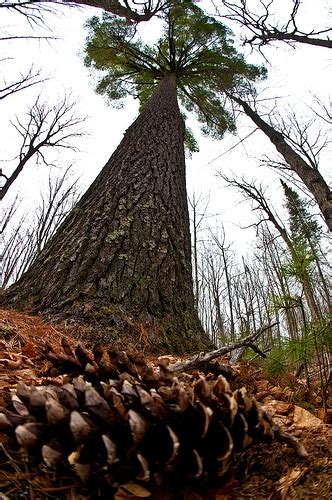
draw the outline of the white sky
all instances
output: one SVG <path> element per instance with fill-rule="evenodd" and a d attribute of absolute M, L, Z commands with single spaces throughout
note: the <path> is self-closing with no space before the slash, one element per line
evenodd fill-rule
<path fill-rule="evenodd" d="M 17 135 L 8 122 L 16 116 L 20 116 L 41 90 L 44 98 L 52 105 L 64 92 L 70 93 L 78 103 L 78 114 L 89 116 L 84 127 L 90 134 L 77 144 L 81 151 L 74 154 L 61 154 L 56 163 L 62 168 L 75 160 L 75 170 L 81 177 L 81 182 L 84 191 L 102 168 L 119 143 L 125 131 L 137 115 L 137 103 L 130 98 L 124 110 L 116 110 L 106 105 L 104 99 L 94 93 L 92 80 L 83 64 L 82 50 L 85 37 L 83 25 L 86 19 L 101 12 L 93 8 L 75 9 L 63 7 L 59 16 L 50 18 L 55 34 L 60 40 L 50 42 L 26 41 L 0 42 L 0 59 L 5 57 L 12 58 L 1 63 L 2 78 L 12 82 L 16 74 L 26 69 L 33 63 L 36 68 L 40 67 L 44 76 L 51 78 L 42 85 L 19 93 L 0 102 L 0 116 L 1 160 L 14 157 L 18 151 Z M 224 187 L 224 183 L 217 175 L 218 169 L 228 175 L 244 175 L 249 179 L 258 179 L 269 187 L 268 193 L 275 204 L 279 206 L 282 194 L 276 174 L 263 167 L 259 167 L 259 157 L 275 150 L 261 132 L 256 132 L 244 144 L 225 154 L 239 139 L 229 134 L 221 141 L 213 141 L 199 136 L 200 151 L 187 161 L 187 177 L 188 193 L 210 198 L 209 213 L 218 214 L 218 220 L 225 225 L 227 242 L 235 241 L 240 253 L 255 236 L 254 229 L 240 230 L 239 226 L 248 226 L 255 216 L 250 211 L 249 205 L 238 202 L 242 199 L 233 189 Z M 308 107 L 312 102 L 312 92 L 325 101 L 331 87 L 331 61 L 328 49 L 300 45 L 295 51 L 285 45 L 279 44 L 271 48 L 266 48 L 265 53 L 272 64 L 269 68 L 269 77 L 261 86 L 266 89 L 264 96 L 286 96 L 283 101 L 279 100 L 279 106 L 286 110 L 294 106 L 300 115 L 311 115 Z M 48 176 L 48 168 L 30 163 L 10 190 L 9 201 L 18 193 L 24 200 L 25 211 L 31 209 L 37 196 Z M 315 29 L 326 24 L 329 3 L 325 0 L 305 0 L 301 26 Z M 16 15 L 5 11 L 1 20 L 2 29 L 12 34 L 24 34 L 29 32 L 28 25 Z M 154 38 L 159 21 L 151 21 L 138 27 L 146 40 Z M 326 151 L 322 156 L 322 172 L 331 180 L 331 155 Z M 254 127 L 249 119 L 242 119 L 238 127 L 239 136 L 244 138 Z M 247 49 L 249 62 L 263 63 L 262 58 L 256 53 L 251 54 Z M 281 11 L 291 0 L 279 0 L 278 4 Z M 217 219 L 209 219 L 212 226 L 218 225 Z M 2 162 L 0 166 L 6 171 L 7 162 Z M 192 128 L 198 131 L 195 123 L 191 123 Z"/>

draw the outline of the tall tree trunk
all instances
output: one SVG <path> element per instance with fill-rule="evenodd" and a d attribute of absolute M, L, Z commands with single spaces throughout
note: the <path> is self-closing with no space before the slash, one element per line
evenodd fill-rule
<path fill-rule="evenodd" d="M 271 141 L 289 166 L 298 176 L 314 197 L 320 209 L 326 223 L 330 231 L 332 231 L 332 194 L 325 180 L 318 170 L 309 166 L 303 159 L 287 142 L 282 134 L 272 127 L 266 122 L 250 107 L 248 103 L 237 97 L 230 95 L 230 98 L 242 106 L 244 111 Z"/>
<path fill-rule="evenodd" d="M 184 149 L 183 145 L 184 127 L 177 102 L 175 74 L 168 74 L 162 80 L 139 116 L 126 132 L 119 146 L 91 186 L 28 271 L 6 292 L 3 303 L 13 307 L 26 308 L 67 317 L 96 321 L 104 326 L 108 338 L 115 338 L 123 325 L 136 325 L 137 339 L 144 333 L 145 342 L 174 351 L 192 350 L 208 346 L 208 339 L 203 332 L 194 307 L 189 222 L 186 192 Z"/>

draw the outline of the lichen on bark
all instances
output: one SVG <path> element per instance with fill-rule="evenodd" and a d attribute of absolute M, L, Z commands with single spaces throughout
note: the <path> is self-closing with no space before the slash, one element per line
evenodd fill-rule
<path fill-rule="evenodd" d="M 201 349 L 208 346 L 209 342 L 200 325 L 194 306 L 192 279 L 189 219 L 186 194 L 184 147 L 184 126 L 177 103 L 175 74 L 166 74 L 141 113 L 125 134 L 119 146 L 89 189 L 27 272 L 6 293 L 2 302 L 10 306 L 44 312 L 61 318 L 68 317 L 82 321 L 98 321 L 106 327 L 110 321 L 109 329 L 114 333 L 127 322 L 144 326 L 154 340 L 158 340 L 170 350 L 177 351 Z M 116 308 L 116 313 L 109 318 L 101 313 L 107 308 Z"/>

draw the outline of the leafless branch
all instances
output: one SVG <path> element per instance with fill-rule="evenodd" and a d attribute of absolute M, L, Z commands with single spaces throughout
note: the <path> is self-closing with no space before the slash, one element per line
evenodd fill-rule
<path fill-rule="evenodd" d="M 257 186 L 255 182 L 246 181 L 243 177 L 240 181 L 234 178 L 229 178 L 224 175 L 219 174 L 227 183 L 230 186 L 235 187 L 243 194 L 245 198 L 250 200 L 254 203 L 253 210 L 259 210 L 265 214 L 266 218 L 260 218 L 254 225 L 258 228 L 261 223 L 268 221 L 272 223 L 284 240 L 288 247 L 292 247 L 292 244 L 282 223 L 274 212 L 271 205 L 267 199 L 265 193 L 265 189 L 260 185 Z"/>
<path fill-rule="evenodd" d="M 41 195 L 41 199 L 32 219 L 24 215 L 15 222 L 14 216 L 20 209 L 17 198 L 12 204 L 7 211 L 2 229 L 2 234 L 4 243 L 1 256 L 2 264 L 2 286 L 6 287 L 17 280 L 38 255 L 42 250 L 66 216 L 76 203 L 79 195 L 78 190 L 77 179 L 72 179 L 72 168 L 68 167 L 56 177 L 49 175 L 47 192 Z"/>
<path fill-rule="evenodd" d="M 56 13 L 56 5 L 67 5 L 71 7 L 86 6 L 100 8 L 117 16 L 125 18 L 130 23 L 136 23 L 148 20 L 162 11 L 169 4 L 169 0 L 149 0 L 145 1 L 113 0 L 2 0 L 0 3 L 0 8 L 6 8 L 25 17 L 31 26 L 43 26 L 45 13 Z"/>
<path fill-rule="evenodd" d="M 79 126 L 83 123 L 85 118 L 77 117 L 74 111 L 75 103 L 71 102 L 66 95 L 63 100 L 52 107 L 50 107 L 41 101 L 39 96 L 30 110 L 26 113 L 25 120 L 21 118 L 16 118 L 16 122 L 12 124 L 21 138 L 21 145 L 17 158 L 18 162 L 12 174 L 8 176 L 6 181 L 0 192 L 0 199 L 3 199 L 10 187 L 17 178 L 27 163 L 33 158 L 47 165 L 48 161 L 44 154 L 49 148 L 57 149 L 62 148 L 76 150 L 75 146 L 72 144 L 72 140 L 83 135 L 83 132 L 79 130 Z"/>
<path fill-rule="evenodd" d="M 19 207 L 19 201 L 18 196 L 16 196 L 11 205 L 4 215 L 2 222 L 0 233 L 2 235 L 5 231 L 9 224 L 12 220 Z"/>
<path fill-rule="evenodd" d="M 44 2 L 39 2 L 35 0 L 2 0 L 0 3 L 0 8 L 6 9 L 13 13 L 23 16 L 27 21 L 32 28 L 45 28 L 45 18 L 44 14 L 49 13 L 55 13 L 56 11 L 55 7 L 53 2 L 45 0 Z"/>
<path fill-rule="evenodd" d="M 314 100 L 315 106 L 310 108 L 314 113 L 314 114 L 322 120 L 330 125 L 332 125 L 332 101 L 330 97 L 327 104 L 316 96 L 314 96 Z"/>
<path fill-rule="evenodd" d="M 301 4 L 301 0 L 293 0 L 289 2 L 291 9 L 286 21 L 276 21 L 273 9 L 275 5 L 274 0 L 260 0 L 255 6 L 257 10 L 253 11 L 250 7 L 250 3 L 246 0 L 239 0 L 233 1 L 223 0 L 222 5 L 227 9 L 225 13 L 222 8 L 215 7 L 219 15 L 235 22 L 248 30 L 248 35 L 244 37 L 244 44 L 249 44 L 259 50 L 274 41 L 281 41 L 293 46 L 297 43 L 308 44 L 321 47 L 332 48 L 332 40 L 327 36 L 332 33 L 332 27 L 317 30 L 305 31 L 301 30 L 298 26 L 298 14 Z"/>
<path fill-rule="evenodd" d="M 4 36 L 0 37 L 0 41 L 7 41 L 12 40 L 10 41 L 17 40 L 39 40 L 37 41 L 46 40 L 56 40 L 59 38 L 52 36 L 39 36 L 25 35 L 15 36 L 11 36 L 7 35 L 9 36 Z"/>
<path fill-rule="evenodd" d="M 30 228 L 25 226 L 26 222 L 26 217 L 24 214 L 15 225 L 3 233 L 3 242 L 1 258 L 2 271 L 1 286 L 5 288 L 11 281 L 14 282 L 26 268 L 32 257 L 33 253 L 33 235 Z"/>
<path fill-rule="evenodd" d="M 228 94 L 228 97 L 241 106 L 246 115 L 251 118 L 255 124 L 269 139 L 289 167 L 301 180 L 314 197 L 320 209 L 326 223 L 330 231 L 332 230 L 332 194 L 328 184 L 323 175 L 319 172 L 317 163 L 320 151 L 328 142 L 327 138 L 320 130 L 313 139 L 309 139 L 308 131 L 313 123 L 309 121 L 307 125 L 301 125 L 294 115 L 292 119 L 294 124 L 293 127 L 287 126 L 286 121 L 281 120 L 281 123 L 272 123 L 270 113 L 265 121 L 260 114 L 255 108 L 255 102 L 252 104 L 233 94 Z"/>
<path fill-rule="evenodd" d="M 35 221 L 36 255 L 40 253 L 48 240 L 52 237 L 55 231 L 63 221 L 71 209 L 76 203 L 78 199 L 78 179 L 71 180 L 72 172 L 72 166 L 68 166 L 62 174 L 54 178 L 49 176 L 48 181 L 48 185 L 46 193 L 41 195 L 41 201 L 36 211 Z"/>
<path fill-rule="evenodd" d="M 321 127 L 316 128 L 316 122 L 315 118 L 300 120 L 294 111 L 290 111 L 285 118 L 280 113 L 274 112 L 271 120 L 270 121 L 271 125 L 282 134 L 296 152 L 300 154 L 310 167 L 317 170 L 319 166 L 319 159 L 321 151 L 329 145 L 330 141 L 328 136 L 328 132 L 324 131 Z"/>
<path fill-rule="evenodd" d="M 0 94 L 0 100 L 4 99 L 9 96 L 15 93 L 28 88 L 34 85 L 41 83 L 45 81 L 45 79 L 41 79 L 40 74 L 40 70 L 36 70 L 31 66 L 27 73 L 21 73 L 18 77 L 15 82 L 9 83 L 6 80 L 4 76 L 1 83 Z"/>
<path fill-rule="evenodd" d="M 233 145 L 225 151 L 216 157 L 211 160 L 208 164 L 209 165 L 211 164 L 218 159 L 226 155 L 234 149 L 238 147 L 238 146 L 242 144 L 258 130 L 258 128 L 255 128 L 244 137 L 242 138 L 239 137 L 239 141 L 238 141 Z"/>

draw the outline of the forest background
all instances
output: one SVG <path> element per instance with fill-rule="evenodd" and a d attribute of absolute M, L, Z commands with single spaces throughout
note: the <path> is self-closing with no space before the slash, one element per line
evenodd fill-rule
<path fill-rule="evenodd" d="M 197 304 L 203 324 L 217 344 L 241 336 L 277 319 L 276 336 L 280 345 L 286 340 L 303 340 L 308 334 L 312 344 L 312 321 L 322 320 L 317 329 L 326 333 L 327 315 L 330 307 L 328 237 L 324 224 L 310 194 L 289 170 L 270 168 L 279 162 L 273 146 L 246 116 L 238 115 L 236 135 L 227 134 L 223 141 L 214 141 L 200 136 L 196 122 L 190 119 L 190 125 L 199 139 L 200 152 L 187 159 L 187 178 L 192 222 L 195 292 Z M 13 249 L 27 248 L 36 219 L 40 213 L 40 191 L 46 199 L 51 175 L 53 185 L 71 165 L 64 184 L 59 183 L 60 197 L 76 176 L 81 177 L 59 210 L 52 218 L 49 234 L 69 209 L 74 198 L 90 184 L 121 139 L 125 130 L 137 115 L 138 103 L 130 97 L 124 110 L 111 109 L 94 91 L 93 79 L 83 64 L 84 24 L 96 9 L 55 6 L 56 13 L 43 14 L 44 26 L 29 25 L 24 17 L 4 9 L 2 20 L 3 38 L 0 45 L 4 85 L 15 80 L 16 72 L 26 73 L 33 62 L 33 72 L 40 71 L 40 83 L 3 100 L 1 116 L 2 136 L 5 140 L 1 159 L 3 171 L 7 173 L 15 163 L 20 145 L 17 129 L 8 125 L 38 98 L 51 106 L 62 101 L 64 95 L 77 103 L 75 113 L 82 118 L 74 144 L 75 150 L 64 148 L 48 151 L 46 165 L 41 156 L 35 165 L 27 165 L 5 199 L 8 208 L 16 204 L 17 208 L 6 229 L 7 239 L 11 246 L 5 246 L 5 264 L 11 273 L 8 284 L 15 279 L 28 263 L 23 253 L 15 254 Z M 236 23 L 226 20 L 234 32 L 235 46 L 245 53 L 249 63 L 266 64 L 269 77 L 258 86 L 258 100 L 262 114 L 281 126 L 290 121 L 290 131 L 299 133 L 298 139 L 305 140 L 305 146 L 328 182 L 330 158 L 328 102 L 330 62 L 327 48 L 277 42 L 255 51 L 250 45 L 242 45 L 244 32 Z M 297 191 L 305 202 L 301 202 L 305 220 L 319 224 L 305 243 L 305 252 L 309 251 L 305 279 L 310 281 L 310 300 L 301 273 L 275 225 L 261 221 L 267 217 L 256 205 L 243 203 L 243 191 L 224 186 L 232 179 L 262 191 L 270 209 L 293 240 L 297 237 L 292 227 L 291 212 L 285 206 L 285 194 L 280 182 L 280 176 Z M 325 30 L 328 24 L 328 2 L 320 0 L 313 10 L 311 2 L 301 1 L 297 21 L 306 32 Z M 159 33 L 160 21 L 156 18 L 137 26 L 139 33 L 146 42 L 153 42 Z M 287 22 L 294 2 L 274 2 L 274 18 L 281 24 Z M 306 341 L 295 355 L 296 362 L 307 357 L 308 347 Z M 202 1 L 201 5 L 210 14 L 216 13 L 217 4 Z M 279 353 L 276 367 L 283 366 Z M 8 36 L 25 37 L 7 40 Z M 40 246 L 46 242 L 41 237 Z"/>

